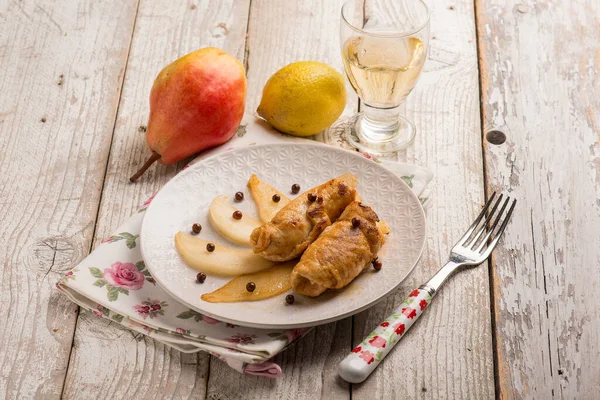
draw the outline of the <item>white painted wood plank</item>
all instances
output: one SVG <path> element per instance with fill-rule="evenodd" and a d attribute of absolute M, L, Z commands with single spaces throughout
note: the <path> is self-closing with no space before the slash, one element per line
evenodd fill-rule
<path fill-rule="evenodd" d="M 468 2 L 450 3 L 440 0 L 431 0 L 426 3 L 432 8 L 430 53 L 420 80 L 406 102 L 406 114 L 416 125 L 418 132 L 414 145 L 398 155 L 398 159 L 429 167 L 436 175 L 432 184 L 432 205 L 427 211 L 428 238 L 426 250 L 414 272 L 395 294 L 376 307 L 355 317 L 354 341 L 356 345 L 369 333 L 415 288 L 426 281 L 446 261 L 452 245 L 460 238 L 479 210 L 484 200 L 482 164 L 477 55 L 473 4 Z M 353 385 L 352 399 L 396 398 L 459 399 L 477 399 L 494 398 L 494 380 L 488 271 L 485 263 L 479 268 L 463 272 L 453 278 L 446 284 L 425 313 L 367 381 L 359 385 Z M 394 268 L 391 264 L 383 268 Z"/>
<path fill-rule="evenodd" d="M 600 2 L 589 0 L 545 3 L 489 0 L 477 2 L 479 41 L 482 71 L 482 90 L 485 131 L 499 129 L 507 135 L 507 142 L 501 145 L 485 144 L 488 190 L 503 190 L 518 198 L 516 212 L 506 234 L 493 259 L 493 280 L 500 397 L 507 399 L 573 398 L 584 399 L 598 398 L 600 367 L 598 360 L 600 344 L 600 309 L 596 294 L 600 281 L 600 200 L 600 25 Z"/>
<path fill-rule="evenodd" d="M 144 132 L 138 128 L 147 124 L 149 93 L 155 77 L 164 66 L 187 53 L 206 46 L 220 47 L 243 60 L 248 8 L 248 1 L 235 0 L 178 2 L 141 0 L 117 118 L 94 244 L 98 244 L 132 214 L 145 199 L 158 190 L 183 166 L 184 162 L 171 166 L 154 166 L 134 185 L 127 180 L 151 153 L 146 147 Z M 88 313 L 83 313 L 78 322 L 74 340 L 75 347 L 72 354 L 64 395 L 66 399 L 99 398 L 204 398 L 208 368 L 208 354 L 185 355 L 139 335 L 135 340 L 133 333 L 116 325 L 100 322 Z"/>
<path fill-rule="evenodd" d="M 63 386 L 78 308 L 54 290 L 58 278 L 86 256 L 89 251 L 120 89 L 135 16 L 135 4 L 131 2 L 107 1 L 38 2 L 26 1 L 0 1 L 0 304 L 0 398 L 59 398 Z"/>
<path fill-rule="evenodd" d="M 250 124 L 257 123 L 253 116 L 261 98 L 263 86 L 271 75 L 280 68 L 295 61 L 312 60 L 324 62 L 343 72 L 339 40 L 339 19 L 342 0 L 324 2 L 316 0 L 279 1 L 275 0 L 252 0 L 251 5 L 248 38 L 248 92 L 246 119 Z M 212 362 L 208 387 L 208 399 L 319 399 L 349 399 L 348 385 L 337 376 L 337 365 L 350 350 L 351 340 L 351 318 L 340 322 L 320 327 L 275 359 L 282 365 L 284 376 L 276 380 L 243 376 L 221 364 Z M 357 106 L 356 97 L 348 84 L 348 102 L 345 115 L 353 114 Z M 326 140 L 326 135 L 318 135 L 315 140 Z"/>

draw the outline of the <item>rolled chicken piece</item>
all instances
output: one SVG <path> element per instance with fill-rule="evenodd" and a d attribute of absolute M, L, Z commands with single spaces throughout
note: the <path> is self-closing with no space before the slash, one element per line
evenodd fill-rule
<path fill-rule="evenodd" d="M 356 198 L 357 177 L 348 173 L 305 192 L 284 207 L 275 215 L 271 221 L 255 229 L 251 234 L 250 241 L 254 252 L 266 259 L 278 262 L 286 261 L 297 257 L 329 226 L 337 219 L 348 205 Z"/>
<path fill-rule="evenodd" d="M 295 292 L 312 297 L 316 297 L 328 289 L 340 289 L 347 285 L 366 268 L 377 255 L 384 241 L 384 235 L 378 227 L 379 218 L 371 208 L 359 202 L 353 202 L 345 210 L 336 222 L 325 230 L 307 249 L 303 254 L 299 262 L 294 268 L 291 275 L 292 287 Z"/>

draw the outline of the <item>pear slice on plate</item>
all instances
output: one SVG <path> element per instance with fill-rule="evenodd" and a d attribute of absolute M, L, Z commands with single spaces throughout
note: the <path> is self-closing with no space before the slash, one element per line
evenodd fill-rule
<path fill-rule="evenodd" d="M 253 301 L 261 300 L 276 296 L 286 292 L 291 289 L 291 284 L 290 275 L 298 260 L 292 260 L 287 262 L 279 264 L 260 272 L 238 276 L 220 288 L 210 293 L 203 294 L 201 297 L 202 300 L 215 303 L 228 302 Z M 246 285 L 252 281 L 255 285 L 255 290 L 252 292 L 247 292 Z"/>
<path fill-rule="evenodd" d="M 217 275 L 228 276 L 236 276 L 244 274 L 253 273 L 270 268 L 274 263 L 254 254 L 252 250 L 247 250 L 235 249 L 220 245 L 201 239 L 192 237 L 179 231 L 175 236 L 175 245 L 181 257 L 187 265 L 201 272 Z M 213 243 L 215 247 L 214 251 L 210 252 L 206 249 L 207 243 Z"/>
<path fill-rule="evenodd" d="M 238 210 L 229 203 L 229 197 L 222 195 L 213 199 L 209 209 L 209 219 L 212 225 L 221 235 L 237 244 L 250 246 L 250 236 L 253 230 L 262 224 L 258 221 L 242 212 L 242 218 L 238 220 L 233 218 L 233 213 Z"/>
<path fill-rule="evenodd" d="M 270 222 L 277 212 L 291 201 L 287 196 L 270 185 L 260 180 L 254 173 L 248 181 L 247 185 L 257 206 L 259 219 L 264 223 Z M 273 201 L 273 197 L 276 193 L 280 198 L 279 202 Z"/>
<path fill-rule="evenodd" d="M 378 229 L 382 235 L 388 235 L 391 231 L 391 227 L 384 221 L 378 221 L 377 220 L 376 225 Z"/>

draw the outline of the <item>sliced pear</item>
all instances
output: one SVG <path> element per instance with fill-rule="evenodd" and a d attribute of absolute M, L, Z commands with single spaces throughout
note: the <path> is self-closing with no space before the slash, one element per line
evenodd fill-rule
<path fill-rule="evenodd" d="M 270 185 L 260 180 L 254 173 L 248 181 L 247 185 L 257 206 L 258 210 L 259 219 L 264 223 L 270 222 L 277 212 L 291 201 L 287 196 Z M 273 195 L 278 194 L 280 198 L 279 202 L 273 201 Z"/>
<path fill-rule="evenodd" d="M 296 259 L 285 263 L 278 264 L 266 270 L 256 273 L 243 275 L 235 278 L 220 288 L 210 293 L 201 295 L 202 300 L 215 303 L 228 302 L 253 301 L 261 300 L 276 296 L 286 292 L 291 289 L 291 284 L 290 275 L 297 261 Z M 247 292 L 246 285 L 250 282 L 256 283 L 254 292 Z"/>
<path fill-rule="evenodd" d="M 212 202 L 209 209 L 209 219 L 213 227 L 222 235 L 226 238 L 238 244 L 250 246 L 250 236 L 253 230 L 261 225 L 261 222 L 243 213 L 241 219 L 237 220 L 232 217 L 233 213 L 238 210 L 229 203 L 229 198 L 224 195 L 216 197 Z"/>
<path fill-rule="evenodd" d="M 376 225 L 381 234 L 386 235 L 388 235 L 391 231 L 391 227 L 386 222 L 382 221 L 378 221 L 377 223 L 376 221 Z"/>
<path fill-rule="evenodd" d="M 206 245 L 211 242 L 201 239 L 192 237 L 179 231 L 175 236 L 175 245 L 180 255 L 187 265 L 201 272 L 217 275 L 230 276 L 236 276 L 244 274 L 253 273 L 270 268 L 274 263 L 254 254 L 251 249 L 245 250 L 235 249 L 212 243 L 216 246 L 214 252 L 207 252 Z"/>

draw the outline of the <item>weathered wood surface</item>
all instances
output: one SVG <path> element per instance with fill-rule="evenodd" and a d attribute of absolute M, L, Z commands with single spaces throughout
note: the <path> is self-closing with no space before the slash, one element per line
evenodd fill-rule
<path fill-rule="evenodd" d="M 138 208 L 141 203 L 160 188 L 183 167 L 184 162 L 171 166 L 154 165 L 136 184 L 130 184 L 128 179 L 150 154 L 146 147 L 143 129 L 138 128 L 148 123 L 148 97 L 155 77 L 162 68 L 173 60 L 201 47 L 214 46 L 222 48 L 239 58 L 243 59 L 249 2 L 232 0 L 187 2 L 141 0 L 139 6 L 112 143 L 94 240 L 96 244 L 109 235 Z M 98 320 L 89 313 L 81 313 L 75 334 L 73 350 L 63 397 L 70 399 L 95 398 L 204 398 L 208 373 L 209 357 L 206 353 L 186 355 L 114 324 Z"/>
<path fill-rule="evenodd" d="M 434 172 L 433 203 L 428 212 L 429 237 L 421 263 L 398 293 L 376 307 L 353 318 L 320 327 L 276 358 L 286 373 L 280 380 L 244 376 L 204 354 L 185 355 L 123 328 L 83 313 L 52 289 L 58 277 L 85 257 L 92 245 L 108 235 L 184 165 L 155 166 L 134 186 L 126 180 L 148 155 L 140 127 L 147 123 L 149 90 L 159 69 L 174 59 L 201 46 L 216 45 L 245 60 L 248 67 L 249 91 L 246 121 L 252 124 L 264 83 L 273 72 L 289 62 L 310 59 L 324 61 L 342 71 L 339 49 L 339 9 L 343 1 L 298 0 L 283 2 L 264 0 L 93 2 L 82 0 L 68 6 L 25 0 L 0 3 L 0 17 L 0 233 L 0 398 L 140 398 L 323 398 L 493 398 L 492 322 L 496 330 L 497 393 L 503 398 L 595 398 L 599 388 L 600 308 L 593 295 L 599 282 L 600 162 L 600 6 L 592 0 L 532 4 L 491 0 L 476 0 L 477 20 L 471 3 L 428 1 L 433 11 L 430 54 L 423 76 L 406 103 L 406 113 L 420 130 L 414 146 L 397 158 L 430 167 Z M 337 377 L 337 362 L 366 334 L 416 286 L 429 277 L 443 263 L 450 248 L 482 204 L 484 191 L 475 20 L 478 25 L 484 130 L 501 129 L 509 140 L 498 147 L 483 142 L 488 190 L 505 189 L 520 199 L 516 214 L 492 263 L 493 319 L 491 315 L 488 273 L 485 265 L 452 278 L 423 317 L 366 383 L 351 387 Z M 346 116 L 356 111 L 357 102 L 350 89 Z M 316 140 L 332 140 L 332 135 L 320 135 Z"/>
<path fill-rule="evenodd" d="M 600 283 L 600 248 L 599 243 L 600 205 L 600 3 L 594 0 L 559 2 L 526 2 L 489 0 L 477 2 L 484 130 L 499 129 L 507 135 L 507 142 L 501 145 L 485 144 L 488 190 L 504 190 L 519 198 L 516 213 L 501 246 L 495 252 L 492 270 L 498 362 L 498 387 L 500 397 L 506 399 L 597 398 L 600 385 L 600 308 L 597 294 Z"/>
<path fill-rule="evenodd" d="M 451 247 L 462 235 L 484 202 L 477 54 L 473 3 L 463 2 L 450 4 L 445 1 L 427 1 L 432 10 L 430 52 L 420 80 L 406 101 L 406 114 L 416 125 L 418 131 L 415 143 L 398 159 L 426 166 L 435 173 L 432 189 L 432 202 L 427 211 L 427 248 L 415 270 L 397 292 L 379 305 L 355 317 L 354 344 L 358 344 L 374 328 L 415 288 L 426 281 L 446 262 Z M 494 380 L 488 271 L 485 263 L 479 268 L 459 273 L 446 284 L 426 312 L 366 382 L 353 387 L 352 398 L 365 400 L 378 398 L 477 399 L 494 398 Z"/>
<path fill-rule="evenodd" d="M 0 398 L 58 398 L 63 387 L 78 308 L 55 290 L 54 284 L 61 275 L 85 257 L 89 251 L 120 90 L 135 14 L 135 3 L 115 1 L 98 2 L 83 0 L 69 2 L 68 7 L 59 2 L 27 1 L 0 1 L 0 353 Z"/>

